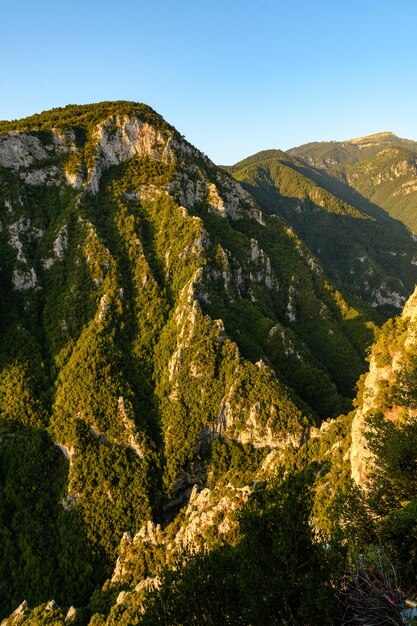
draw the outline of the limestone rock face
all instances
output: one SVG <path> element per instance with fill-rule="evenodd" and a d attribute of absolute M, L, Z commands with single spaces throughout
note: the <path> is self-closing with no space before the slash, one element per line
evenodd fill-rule
<path fill-rule="evenodd" d="M 0 165 L 20 174 L 23 180 L 28 184 L 44 184 L 52 169 L 55 173 L 59 170 L 56 166 L 46 167 L 42 165 L 45 161 L 53 157 L 69 153 L 73 150 L 69 134 L 64 134 L 57 130 L 52 130 L 49 135 L 48 139 L 43 141 L 38 137 L 32 134 L 16 131 L 0 136 Z"/>
<path fill-rule="evenodd" d="M 411 296 L 410 296 L 405 305 L 401 316 L 405 319 L 410 320 L 410 322 L 415 322 L 417 319 L 417 287 Z"/>
<path fill-rule="evenodd" d="M 385 346 L 384 333 L 382 333 L 382 339 L 378 340 L 373 349 L 370 359 L 369 371 L 364 380 L 363 396 L 352 423 L 352 443 L 350 452 L 351 474 L 354 481 L 361 487 L 366 487 L 372 467 L 372 456 L 366 445 L 367 418 L 374 413 L 381 411 L 381 405 L 384 407 L 382 411 L 386 419 L 395 420 L 400 411 L 405 411 L 410 417 L 413 412 L 395 404 L 381 403 L 381 397 L 387 397 L 388 391 L 397 380 L 399 375 L 404 368 L 410 356 L 415 350 L 417 343 L 417 287 L 405 305 L 401 318 L 405 323 L 401 336 L 390 346 Z M 385 358 L 381 363 L 380 353 L 384 349 Z"/>
<path fill-rule="evenodd" d="M 64 621 L 66 622 L 64 623 L 68 623 L 72 621 L 76 618 L 77 614 L 77 611 L 75 607 L 71 606 L 68 610 Z"/>
<path fill-rule="evenodd" d="M 24 623 L 29 615 L 30 611 L 28 603 L 25 599 L 23 601 L 10 616 L 10 617 L 6 619 L 1 622 L 1 626 L 17 626 Z"/>
<path fill-rule="evenodd" d="M 36 162 L 46 158 L 48 154 L 39 138 L 29 134 L 13 132 L 0 138 L 0 165 L 11 169 L 15 171 L 31 166 Z"/>
<path fill-rule="evenodd" d="M 369 372 L 366 377 L 364 387 L 364 398 L 362 406 L 356 412 L 352 425 L 352 442 L 350 456 L 352 478 L 360 487 L 366 484 L 369 471 L 372 465 L 372 458 L 366 444 L 366 416 L 372 411 L 377 394 L 380 381 L 388 381 L 390 377 L 391 371 L 390 367 L 378 367 L 376 363 L 375 359 L 371 359 Z"/>
<path fill-rule="evenodd" d="M 169 145 L 171 137 L 167 140 L 162 133 L 152 126 L 134 117 L 133 118 L 116 116 L 103 122 L 97 126 L 94 135 L 97 156 L 93 167 L 89 175 L 89 188 L 93 193 L 97 193 L 99 183 L 102 173 L 112 165 L 117 165 L 133 157 L 149 156 L 155 160 L 168 160 L 173 157 Z"/>
<path fill-rule="evenodd" d="M 149 575 L 142 579 L 138 579 L 136 563 L 139 557 L 146 554 L 159 555 L 160 566 L 165 564 L 171 567 L 177 557 L 185 551 L 196 553 L 209 548 L 212 534 L 215 528 L 219 540 L 226 540 L 238 529 L 238 524 L 234 515 L 248 500 L 253 491 L 252 487 L 246 486 L 238 488 L 229 483 L 223 490 L 205 488 L 199 491 L 195 485 L 191 491 L 188 503 L 184 508 L 182 525 L 174 533 L 169 526 L 165 531 L 159 525 L 149 521 L 132 538 L 127 532 L 123 537 L 119 547 L 119 556 L 110 583 L 112 585 L 128 584 L 135 587 L 137 592 L 150 587 L 158 585 L 159 578 L 154 576 L 157 571 L 147 571 Z M 155 562 L 153 557 L 150 561 Z M 122 597 L 121 602 L 126 598 Z"/>

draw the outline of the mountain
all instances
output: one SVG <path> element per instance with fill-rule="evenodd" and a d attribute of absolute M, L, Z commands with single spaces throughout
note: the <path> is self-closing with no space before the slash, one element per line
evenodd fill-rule
<path fill-rule="evenodd" d="M 366 486 L 375 470 L 373 448 L 367 445 L 366 430 L 377 430 L 374 421 L 376 416 L 383 420 L 384 426 L 394 430 L 400 428 L 405 432 L 410 425 L 415 429 L 416 405 L 416 393 L 415 386 L 417 363 L 417 338 L 415 333 L 417 317 L 417 288 L 407 302 L 401 315 L 388 321 L 381 330 L 377 340 L 371 349 L 369 372 L 361 379 L 359 399 L 352 426 L 351 468 L 353 480 L 361 486 Z M 404 448 L 403 451 L 404 456 L 401 461 L 406 469 L 407 460 Z M 400 454 L 399 449 L 396 454 Z"/>
<path fill-rule="evenodd" d="M 415 210 L 417 195 L 417 142 L 397 137 L 394 133 L 386 132 L 342 142 L 316 142 L 288 150 L 289 154 L 303 160 L 311 167 L 324 172 L 332 178 L 348 185 L 365 199 L 382 208 L 394 218 L 401 221 L 412 231 L 417 231 L 417 214 Z"/>
<path fill-rule="evenodd" d="M 417 148 L 417 143 L 411 140 L 399 138 L 394 132 L 382 132 L 366 136 L 352 139 L 340 142 L 335 141 L 325 142 L 313 142 L 288 150 L 288 154 L 305 159 L 309 164 L 320 169 L 324 169 L 336 165 L 344 165 L 356 163 L 365 158 L 369 158 L 375 156 L 382 151 L 392 148 L 401 148 L 415 151 Z"/>
<path fill-rule="evenodd" d="M 258 153 L 226 169 L 249 191 L 267 213 L 280 215 L 319 259 L 326 273 L 337 286 L 365 302 L 386 317 L 394 314 L 401 308 L 417 282 L 417 246 L 413 234 L 400 222 L 394 219 L 373 201 L 373 196 L 366 199 L 357 192 L 355 185 L 349 186 L 350 179 L 338 178 L 335 173 L 335 168 L 359 167 L 359 158 L 380 158 L 380 153 L 374 154 L 381 146 L 392 145 L 396 136 L 384 134 L 351 142 L 339 143 L 311 144 L 285 153 L 278 150 L 269 150 Z"/>
<path fill-rule="evenodd" d="M 188 541 L 210 548 L 220 518 L 229 545 L 234 535 L 230 512 L 245 505 L 258 482 L 267 484 L 287 450 L 297 449 L 324 420 L 351 409 L 356 380 L 365 369 L 365 354 L 377 331 L 366 309 L 355 299 L 341 294 L 326 277 L 318 260 L 278 215 L 268 215 L 231 175 L 219 169 L 147 105 L 125 102 L 106 102 L 94 105 L 61 107 L 17 122 L 0 122 L 0 342 L 0 531 L 1 535 L 0 590 L 2 618 L 20 606 L 7 623 L 42 623 L 43 615 L 60 619 L 57 605 L 85 607 L 67 617 L 87 624 L 93 613 L 107 615 L 126 584 L 146 585 L 176 559 Z M 131 577 L 125 581 L 123 559 L 134 565 Z"/>

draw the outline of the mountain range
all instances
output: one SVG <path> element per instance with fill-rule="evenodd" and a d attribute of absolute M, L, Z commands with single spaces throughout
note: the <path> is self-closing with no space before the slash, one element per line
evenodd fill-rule
<path fill-rule="evenodd" d="M 217 167 L 147 105 L 123 101 L 63 107 L 12 122 L 0 122 L 0 572 L 1 624 L 228 624 L 339 624 L 340 598 L 354 564 L 355 548 L 369 555 L 383 536 L 388 554 L 409 586 L 416 572 L 398 559 L 406 526 L 409 552 L 415 551 L 413 501 L 414 334 L 417 273 L 417 243 L 412 230 L 415 143 L 384 133 L 352 141 L 309 144 L 288 151 L 266 150 L 229 167 Z"/>
<path fill-rule="evenodd" d="M 415 202 L 412 187 L 415 176 L 414 161 L 416 157 L 417 143 L 401 139 L 390 133 L 383 133 L 345 142 L 328 142 L 308 144 L 288 151 L 269 150 L 258 153 L 226 169 L 254 196 L 265 211 L 281 215 L 320 260 L 328 276 L 342 289 L 346 290 L 387 316 L 398 313 L 416 282 L 417 261 L 415 236 L 412 231 Z"/>

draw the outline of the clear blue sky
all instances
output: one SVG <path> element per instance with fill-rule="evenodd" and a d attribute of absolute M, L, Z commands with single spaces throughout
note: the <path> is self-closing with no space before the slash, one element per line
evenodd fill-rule
<path fill-rule="evenodd" d="M 314 140 L 342 139 L 387 130 L 417 141 L 417 0 L 205 0 L 121 0 L 110 2 L 106 0 L 2 0 L 0 11 L 0 119 L 14 119 L 57 106 L 117 99 L 141 101 L 151 105 L 193 143 L 218 163 L 232 163 L 261 149 L 289 147 Z"/>

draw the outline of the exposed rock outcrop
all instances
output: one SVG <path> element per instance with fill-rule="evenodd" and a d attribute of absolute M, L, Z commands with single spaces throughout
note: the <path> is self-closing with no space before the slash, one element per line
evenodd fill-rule
<path fill-rule="evenodd" d="M 121 116 L 117 115 L 99 124 L 94 131 L 93 139 L 96 144 L 96 155 L 94 163 L 88 177 L 88 187 L 93 193 L 97 193 L 100 179 L 104 171 L 113 165 L 117 165 L 131 158 L 136 157 L 150 156 L 153 160 L 171 160 L 173 156 L 170 147 L 171 134 L 167 139 L 166 134 L 134 117 Z"/>
<path fill-rule="evenodd" d="M 414 411 L 393 403 L 389 399 L 389 391 L 397 381 L 400 373 L 407 367 L 407 363 L 410 357 L 415 351 L 417 343 L 417 330 L 416 326 L 417 314 L 417 288 L 408 300 L 399 319 L 404 323 L 395 331 L 395 335 L 391 340 L 390 345 L 386 345 L 384 329 L 382 331 L 381 336 L 373 348 L 370 359 L 369 372 L 364 378 L 362 400 L 356 412 L 352 425 L 352 444 L 350 453 L 351 473 L 353 479 L 360 487 L 366 487 L 373 466 L 372 455 L 367 446 L 366 432 L 367 428 L 367 418 L 377 412 L 382 412 L 386 419 L 395 420 L 400 411 L 404 411 L 410 416 L 414 416 Z"/>

